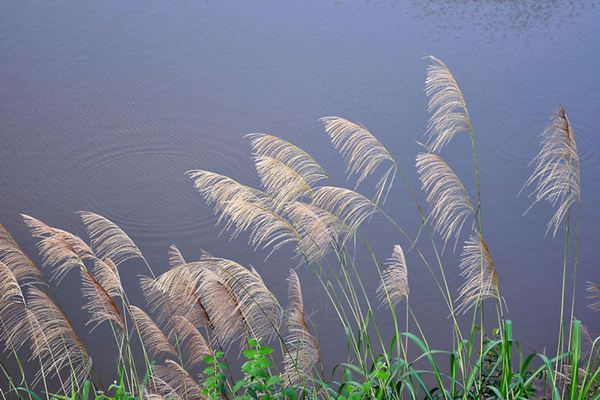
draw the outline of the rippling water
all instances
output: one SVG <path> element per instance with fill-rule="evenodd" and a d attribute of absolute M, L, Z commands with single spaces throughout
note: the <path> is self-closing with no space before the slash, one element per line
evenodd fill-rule
<path fill-rule="evenodd" d="M 253 253 L 242 238 L 229 242 L 215 225 L 216 219 L 183 175 L 188 169 L 201 168 L 227 174 L 246 184 L 257 184 L 245 134 L 255 132 L 274 133 L 306 149 L 331 173 L 333 184 L 344 184 L 343 162 L 330 144 L 318 119 L 326 115 L 339 115 L 365 124 L 388 148 L 416 186 L 414 159 L 427 122 L 426 100 L 423 90 L 427 55 L 433 54 L 447 62 L 458 80 L 472 113 L 481 170 L 484 223 L 517 337 L 532 351 L 553 345 L 559 308 L 561 240 L 543 237 L 550 208 L 540 206 L 523 218 L 529 199 L 516 196 L 528 174 L 528 162 L 538 150 L 538 135 L 559 103 L 564 104 L 573 123 L 582 156 L 583 220 L 577 315 L 592 331 L 600 332 L 600 319 L 587 309 L 583 285 L 586 280 L 600 280 L 597 243 L 600 232 L 600 116 L 600 39 L 600 8 L 591 1 L 462 1 L 305 2 L 290 4 L 247 0 L 234 6 L 212 1 L 171 4 L 164 2 L 4 2 L 0 10 L 0 220 L 33 255 L 35 249 L 18 214 L 23 212 L 83 236 L 75 211 L 97 211 L 118 223 L 133 237 L 157 272 L 165 271 L 168 245 L 175 243 L 190 260 L 199 256 L 201 249 L 255 266 L 275 293 L 284 300 L 288 268 L 297 265 L 286 249 L 265 260 L 265 252 Z M 443 302 L 424 267 L 409 253 L 412 304 L 434 346 L 445 346 L 451 332 Z M 112 378 L 112 359 L 102 355 L 113 348 L 108 330 L 100 328 L 94 336 L 86 334 L 77 276 L 72 274 L 55 291 L 94 356 L 94 362 L 107 381 Z M 346 351 L 334 314 L 313 275 L 301 269 L 309 309 L 331 366 L 343 359 Z M 385 206 L 410 233 L 416 233 L 418 218 L 407 193 L 397 184 Z M 376 217 L 365 230 L 383 259 L 401 239 L 382 218 Z M 472 172 L 468 137 L 459 137 L 443 154 L 470 185 Z M 138 275 L 145 273 L 144 265 L 131 261 L 121 267 L 121 275 L 134 301 L 143 302 L 137 288 Z M 444 258 L 453 291 L 461 284 L 457 273 L 458 253 L 447 251 Z M 374 290 L 377 283 L 365 256 L 363 264 L 368 290 Z"/>

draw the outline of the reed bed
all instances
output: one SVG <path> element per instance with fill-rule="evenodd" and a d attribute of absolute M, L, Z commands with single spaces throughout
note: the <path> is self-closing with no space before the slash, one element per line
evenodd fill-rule
<path fill-rule="evenodd" d="M 416 156 L 416 170 L 428 204 L 423 206 L 391 153 L 365 126 L 333 115 L 321 119 L 326 133 L 343 158 L 353 189 L 330 185 L 327 172 L 307 152 L 277 136 L 259 133 L 248 135 L 262 189 L 254 188 L 212 171 L 196 170 L 186 172 L 196 189 L 218 217 L 217 223 L 233 237 L 248 232 L 250 248 L 272 251 L 291 245 L 297 257 L 290 261 L 287 304 L 282 304 L 254 268 L 204 252 L 199 259 L 190 261 L 173 245 L 169 250 L 169 270 L 157 276 L 134 241 L 117 224 L 94 212 L 79 213 L 88 235 L 87 240 L 24 214 L 23 219 L 37 243 L 45 274 L 0 224 L 0 338 L 5 345 L 5 354 L 19 366 L 16 374 L 2 364 L 3 383 L 0 389 L 3 398 L 42 399 L 95 398 L 194 399 L 323 398 L 346 399 L 512 399 L 539 398 L 600 399 L 600 337 L 594 338 L 574 315 L 576 286 L 566 286 L 568 274 L 577 275 L 579 254 L 580 165 L 574 133 L 564 108 L 560 106 L 542 133 L 540 153 L 533 159 L 533 172 L 522 188 L 533 198 L 532 204 L 549 203 L 555 210 L 547 226 L 548 233 L 563 238 L 564 253 L 556 350 L 551 354 L 524 354 L 512 336 L 512 323 L 507 317 L 497 270 L 485 236 L 475 134 L 466 101 L 452 72 L 443 61 L 431 56 L 425 85 L 430 115 L 423 152 Z M 93 361 L 70 320 L 48 290 L 47 274 L 55 285 L 74 276 L 78 272 L 90 331 L 103 324 L 110 326 L 117 362 L 117 381 L 107 388 L 96 377 Z M 431 349 L 410 303 L 410 269 L 404 253 L 409 251 L 428 270 L 447 307 L 452 331 L 452 347 L 443 351 Z M 348 353 L 333 375 L 322 367 L 323 356 L 316 331 L 305 312 L 298 268 L 311 269 L 336 314 L 347 341 Z M 412 237 L 385 210 L 385 200 L 399 174 L 422 220 L 418 235 Z M 470 135 L 473 164 L 473 186 L 464 183 L 440 153 L 458 135 Z M 383 257 L 375 253 L 360 229 L 376 214 L 382 214 L 398 232 L 397 244 Z M 138 281 L 147 304 L 131 304 L 120 278 L 120 267 L 132 258 L 146 264 L 149 273 Z M 394 328 L 391 342 L 386 342 L 375 311 L 377 307 L 389 310 Z M 462 248 L 460 265 L 447 267 L 440 257 L 448 245 Z M 591 310 L 600 311 L 600 283 L 587 283 Z M 381 282 L 373 294 L 366 290 L 360 275 L 377 273 Z M 373 199 L 356 191 L 373 175 L 376 179 Z M 463 282 L 457 293 L 450 292 L 446 274 L 459 274 Z M 370 253 L 373 265 L 357 265 L 355 254 L 359 248 Z M 227 357 L 240 357 L 245 361 L 238 373 L 229 371 Z M 32 377 L 22 365 L 38 366 Z M 484 330 L 491 317 L 494 329 Z"/>

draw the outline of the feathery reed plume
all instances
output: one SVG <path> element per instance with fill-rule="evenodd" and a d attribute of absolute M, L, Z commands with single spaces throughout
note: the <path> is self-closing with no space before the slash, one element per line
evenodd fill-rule
<path fill-rule="evenodd" d="M 166 360 L 164 365 L 155 366 L 153 370 L 153 375 L 161 394 L 170 399 L 174 393 L 178 396 L 174 398 L 189 399 L 201 399 L 205 398 L 202 389 L 187 371 L 180 365 L 174 361 L 170 360 Z"/>
<path fill-rule="evenodd" d="M 472 202 L 462 182 L 448 165 L 439 155 L 430 153 L 421 153 L 416 156 L 416 166 L 423 189 L 427 194 L 427 200 L 430 205 L 430 214 L 434 221 L 433 224 L 434 230 L 440 234 L 446 243 L 453 235 L 458 242 L 461 229 L 469 215 L 474 214 Z"/>
<path fill-rule="evenodd" d="M 169 264 L 171 268 L 179 266 L 186 264 L 186 262 L 183 256 L 178 248 L 173 244 L 171 244 L 168 254 L 169 254 Z"/>
<path fill-rule="evenodd" d="M 465 313 L 472 307 L 486 299 L 491 298 L 497 299 L 502 308 L 500 294 L 499 283 L 497 273 L 488 247 L 481 234 L 473 234 L 464 244 L 460 266 L 461 272 L 461 276 L 465 278 L 465 281 L 459 290 L 459 296 L 456 300 L 460 303 L 456 310 Z"/>
<path fill-rule="evenodd" d="M 310 376 L 313 369 L 320 360 L 319 349 L 319 345 L 317 339 L 311 334 L 305 319 L 303 300 L 300 282 L 298 276 L 294 270 L 290 270 L 289 278 L 288 295 L 289 304 L 286 310 L 286 324 L 288 332 L 285 341 L 287 351 L 284 356 L 284 381 L 290 384 L 297 384 L 306 381 Z"/>
<path fill-rule="evenodd" d="M 175 316 L 173 319 L 174 331 L 177 334 L 182 353 L 186 355 L 186 360 L 189 366 L 195 366 L 200 364 L 205 356 L 214 354 L 205 338 L 199 331 L 195 325 L 186 318 L 181 316 Z"/>
<path fill-rule="evenodd" d="M 130 306 L 129 308 L 131 316 L 136 326 L 145 345 L 148 349 L 151 355 L 155 356 L 159 354 L 167 354 L 177 356 L 177 353 L 174 347 L 172 346 L 167 337 L 157 324 L 142 310 L 138 307 L 134 306 Z"/>
<path fill-rule="evenodd" d="M 124 290 L 122 286 L 119 273 L 117 268 L 113 261 L 109 259 L 103 260 L 95 258 L 93 271 L 95 279 L 101 285 L 108 295 L 114 298 L 119 297 L 123 297 L 124 293 Z"/>
<path fill-rule="evenodd" d="M 382 305 L 390 302 L 394 305 L 398 304 L 403 299 L 408 300 L 409 293 L 408 276 L 407 267 L 404 253 L 400 245 L 395 245 L 393 249 L 392 256 L 387 260 L 385 269 L 382 273 L 382 280 L 377 290 L 377 294 Z"/>
<path fill-rule="evenodd" d="M 390 166 L 381 177 L 375 186 L 377 190 L 374 201 L 377 205 L 382 196 L 386 197 L 390 190 L 397 170 L 396 162 L 386 148 L 363 126 L 340 117 L 330 116 L 319 119 L 324 124 L 325 129 L 336 149 L 341 153 L 345 160 L 347 167 L 346 172 L 351 175 L 354 174 L 357 178 L 357 186 L 377 169 L 379 165 L 385 162 L 389 162 Z"/>
<path fill-rule="evenodd" d="M 573 204 L 580 200 L 580 174 L 579 157 L 574 133 L 564 108 L 560 106 L 549 124 L 541 134 L 541 149 L 532 162 L 536 164 L 534 170 L 524 186 L 535 185 L 530 195 L 536 199 L 526 212 L 534 205 L 543 200 L 549 201 L 553 206 L 557 205 L 557 209 L 547 224 L 547 232 L 552 231 L 555 236 L 559 226 Z"/>
<path fill-rule="evenodd" d="M 314 263 L 323 258 L 332 251 L 336 251 L 347 238 L 349 234 L 349 228 L 339 218 L 327 211 L 311 204 L 307 204 L 299 202 L 293 202 L 288 204 L 285 211 L 289 219 L 296 230 L 302 238 L 298 243 L 296 251 L 310 263 Z"/>
<path fill-rule="evenodd" d="M 95 213 L 82 211 L 79 214 L 90 238 L 93 249 L 98 257 L 104 259 L 110 259 L 118 266 L 123 262 L 131 258 L 143 258 L 142 253 L 130 237 L 118 226 L 107 218 Z"/>
<path fill-rule="evenodd" d="M 190 178 L 194 179 L 196 189 L 202 194 L 208 205 L 212 206 L 219 215 L 218 223 L 225 221 L 225 231 L 233 227 L 232 239 L 236 237 L 243 231 L 250 230 L 249 244 L 255 248 L 273 246 L 273 250 L 291 241 L 299 240 L 291 225 L 269 207 L 271 202 L 261 191 L 243 185 L 228 177 L 203 170 L 196 170 L 186 173 Z"/>
<path fill-rule="evenodd" d="M 361 223 L 373 215 L 377 210 L 377 206 L 370 200 L 360 194 L 348 189 L 330 186 L 325 186 L 316 190 L 312 203 L 314 205 L 325 210 L 340 219 L 349 229 L 350 233 L 355 232 Z"/>
<path fill-rule="evenodd" d="M 266 188 L 267 193 L 272 197 L 274 206 L 276 210 L 281 209 L 286 203 L 308 195 L 312 192 L 312 182 L 310 181 L 311 177 L 304 177 L 296 171 L 280 160 L 270 157 L 262 155 L 258 155 L 254 157 L 256 170 L 261 180 L 262 185 Z M 314 183 L 320 179 L 313 178 Z"/>
<path fill-rule="evenodd" d="M 99 282 L 86 270 L 81 269 L 82 287 L 82 295 L 87 301 L 83 308 L 89 312 L 91 316 L 90 320 L 85 325 L 92 325 L 91 332 L 104 321 L 113 321 L 122 331 L 124 328 L 124 321 L 115 303 L 105 288 L 101 286 Z"/>
<path fill-rule="evenodd" d="M 263 134 L 250 134 L 249 137 L 254 151 L 256 168 L 262 183 L 269 195 L 273 197 L 276 208 L 280 209 L 286 202 L 295 200 L 311 192 L 311 187 L 321 180 L 326 179 L 326 174 L 322 167 L 307 153 L 298 147 L 276 136 Z"/>
<path fill-rule="evenodd" d="M 74 268 L 85 268 L 84 260 L 89 259 L 95 259 L 92 249 L 81 239 L 75 235 L 66 231 L 51 227 L 39 220 L 27 215 L 21 214 L 25 222 L 30 229 L 32 235 L 40 239 L 38 242 L 38 247 L 45 266 L 54 266 L 53 278 L 60 282 L 64 277 L 67 272 Z"/>
<path fill-rule="evenodd" d="M 231 291 L 235 297 L 238 309 L 243 316 L 245 322 L 252 337 L 269 339 L 278 331 L 282 321 L 282 309 L 277 299 L 267 287 L 262 279 L 256 270 L 252 271 L 237 263 L 227 259 L 214 257 L 202 260 L 214 264 L 214 268 L 223 281 Z"/>
<path fill-rule="evenodd" d="M 156 279 L 145 277 L 140 278 L 140 285 L 147 301 L 152 311 L 158 314 L 157 320 L 168 331 L 173 330 L 173 316 L 182 316 L 189 320 L 196 326 L 210 326 L 210 322 L 209 317 L 200 297 L 197 280 L 194 274 L 182 268 L 175 268 L 162 275 L 160 278 Z M 168 282 L 161 281 L 165 274 L 170 274 L 175 271 L 176 278 Z M 184 266 L 191 266 L 197 263 L 184 264 Z"/>
<path fill-rule="evenodd" d="M 30 332 L 26 307 L 26 302 L 21 288 L 12 270 L 2 262 L 0 262 L 0 329 L 0 339 L 6 343 L 5 350 L 13 349 L 18 350 L 27 340 Z"/>
<path fill-rule="evenodd" d="M 240 337 L 242 332 L 245 334 L 249 332 L 248 325 L 241 311 L 235 295 L 232 290 L 222 278 L 216 273 L 208 269 L 202 270 L 201 289 L 201 297 L 211 321 L 214 336 L 219 343 L 223 345 L 230 343 Z"/>
<path fill-rule="evenodd" d="M 271 247 L 271 253 L 285 244 L 301 240 L 298 234 L 289 222 L 272 210 L 260 204 L 246 201 L 242 199 L 233 199 L 227 205 L 224 211 L 231 217 L 231 223 L 226 224 L 226 229 L 230 228 L 232 224 L 235 224 L 235 228 L 232 234 L 233 239 L 243 231 L 249 230 L 249 245 L 255 248 L 264 248 Z"/>
<path fill-rule="evenodd" d="M 600 284 L 588 281 L 587 284 L 586 290 L 588 293 L 588 298 L 592 300 L 592 303 L 588 307 L 594 311 L 600 311 Z"/>
<path fill-rule="evenodd" d="M 64 381 L 63 391 L 70 392 L 72 383 L 78 389 L 91 370 L 92 361 L 68 319 L 59 307 L 43 292 L 37 288 L 32 288 L 28 291 L 27 302 L 30 313 L 32 348 L 32 359 L 39 359 L 42 365 L 36 380 L 40 379 L 42 373 L 49 377 L 56 376 L 64 369 L 69 369 L 69 380 Z"/>
<path fill-rule="evenodd" d="M 326 178 L 326 174 L 323 168 L 306 152 L 300 148 L 276 136 L 265 134 L 258 133 L 246 135 L 250 138 L 251 145 L 256 155 L 266 156 L 280 161 L 302 176 L 312 185 L 321 180 Z"/>
<path fill-rule="evenodd" d="M 443 146 L 447 144 L 455 135 L 465 132 L 469 132 L 471 126 L 471 122 L 467 106 L 462 93 L 453 75 L 444 62 L 430 55 L 432 63 L 428 66 L 425 87 L 426 94 L 429 98 L 428 110 L 431 115 L 428 122 L 428 127 L 426 135 L 428 140 L 428 152 L 439 152 Z"/>
<path fill-rule="evenodd" d="M 37 285 L 44 284 L 43 280 L 43 276 L 41 272 L 29 257 L 25 254 L 9 232 L 4 226 L 0 224 L 0 261 L 4 263 L 12 272 L 17 281 L 22 284 L 32 284 Z"/>
<path fill-rule="evenodd" d="M 203 170 L 193 170 L 186 172 L 187 176 L 194 181 L 194 186 L 199 193 L 203 196 L 207 204 L 213 208 L 215 213 L 219 214 L 219 223 L 224 219 L 230 216 L 223 212 L 226 206 L 234 199 L 241 199 L 248 202 L 261 203 L 263 199 L 262 193 L 258 190 L 249 187 L 240 183 L 229 177 L 212 172 Z"/>

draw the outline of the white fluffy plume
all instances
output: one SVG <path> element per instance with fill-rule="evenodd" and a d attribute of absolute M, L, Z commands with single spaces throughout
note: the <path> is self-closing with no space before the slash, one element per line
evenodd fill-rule
<path fill-rule="evenodd" d="M 498 277 L 492 257 L 488 247 L 482 236 L 474 233 L 464 244 L 460 266 L 461 274 L 465 281 L 459 290 L 459 296 L 457 300 L 460 303 L 456 310 L 465 312 L 479 303 L 486 299 L 491 298 L 497 299 L 502 307 L 501 301 Z"/>
<path fill-rule="evenodd" d="M 361 125 L 339 117 L 329 116 L 321 119 L 326 131 L 330 137 L 334 145 L 344 158 L 347 166 L 347 173 L 355 175 L 357 180 L 357 186 L 378 168 L 382 164 L 387 162 L 389 166 L 376 184 L 376 193 L 374 202 L 378 204 L 382 196 L 387 196 L 393 182 L 397 169 L 396 162 L 388 151 L 374 136 L 371 132 Z"/>
<path fill-rule="evenodd" d="M 420 153 L 416 159 L 416 166 L 423 189 L 427 194 L 427 200 L 430 205 L 430 216 L 433 220 L 433 227 L 443 238 L 446 243 L 452 237 L 458 239 L 462 227 L 469 216 L 474 214 L 472 202 L 462 182 L 450 167 L 439 155 L 430 153 Z"/>
<path fill-rule="evenodd" d="M 377 210 L 377 206 L 369 199 L 354 191 L 344 188 L 329 186 L 325 186 L 318 189 L 315 193 L 312 204 L 331 213 L 341 220 L 349 229 L 352 233 L 356 231 L 361 223 L 373 215 Z"/>
<path fill-rule="evenodd" d="M 429 105 L 428 110 L 430 114 L 427 131 L 428 147 L 428 152 L 439 152 L 443 146 L 447 144 L 457 134 L 470 131 L 472 125 L 465 100 L 461 91 L 453 75 L 444 62 L 432 56 L 428 57 L 432 62 L 428 67 L 425 88 L 426 93 L 429 98 Z"/>
<path fill-rule="evenodd" d="M 579 157 L 574 132 L 564 109 L 561 105 L 541 135 L 541 149 L 533 161 L 535 168 L 525 186 L 533 185 L 534 189 L 531 194 L 535 199 L 532 206 L 543 200 L 549 201 L 557 209 L 547 224 L 547 232 L 552 231 L 554 235 L 573 204 L 580 200 L 580 172 Z"/>
<path fill-rule="evenodd" d="M 313 370 L 320 360 L 320 355 L 319 344 L 315 337 L 311 334 L 305 319 L 303 300 L 299 278 L 295 271 L 290 270 L 288 292 L 288 298 L 289 304 L 286 310 L 286 325 L 288 333 L 285 339 L 285 344 L 287 352 L 284 355 L 284 371 L 283 376 L 285 381 L 293 384 L 306 383 L 306 381 L 311 375 Z"/>
<path fill-rule="evenodd" d="M 380 300 L 381 304 L 386 304 L 388 301 L 395 305 L 403 299 L 408 300 L 409 293 L 408 276 L 406 261 L 403 250 L 400 245 L 395 245 L 391 257 L 387 260 L 385 269 L 382 273 L 382 280 L 377 290 L 377 294 Z"/>

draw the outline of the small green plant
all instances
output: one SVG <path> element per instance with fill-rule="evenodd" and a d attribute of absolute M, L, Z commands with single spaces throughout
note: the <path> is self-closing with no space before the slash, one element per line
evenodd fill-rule
<path fill-rule="evenodd" d="M 284 398 L 287 399 L 295 399 L 296 395 L 295 390 L 288 388 L 282 388 L 283 380 L 279 374 L 272 375 L 270 369 L 273 365 L 272 361 L 267 357 L 274 351 L 269 346 L 261 346 L 259 339 L 249 338 L 247 342 L 248 347 L 242 353 L 246 359 L 241 368 L 244 378 L 236 382 L 232 389 L 232 393 L 240 393 L 234 398 L 238 400 L 263 399 L 267 400 Z"/>
<path fill-rule="evenodd" d="M 221 399 L 226 393 L 226 380 L 227 380 L 225 372 L 228 368 L 226 364 L 222 362 L 223 353 L 219 351 L 212 355 L 208 355 L 204 356 L 204 361 L 208 366 L 203 370 L 205 377 L 203 384 L 203 393 L 207 398 L 212 400 Z"/>

